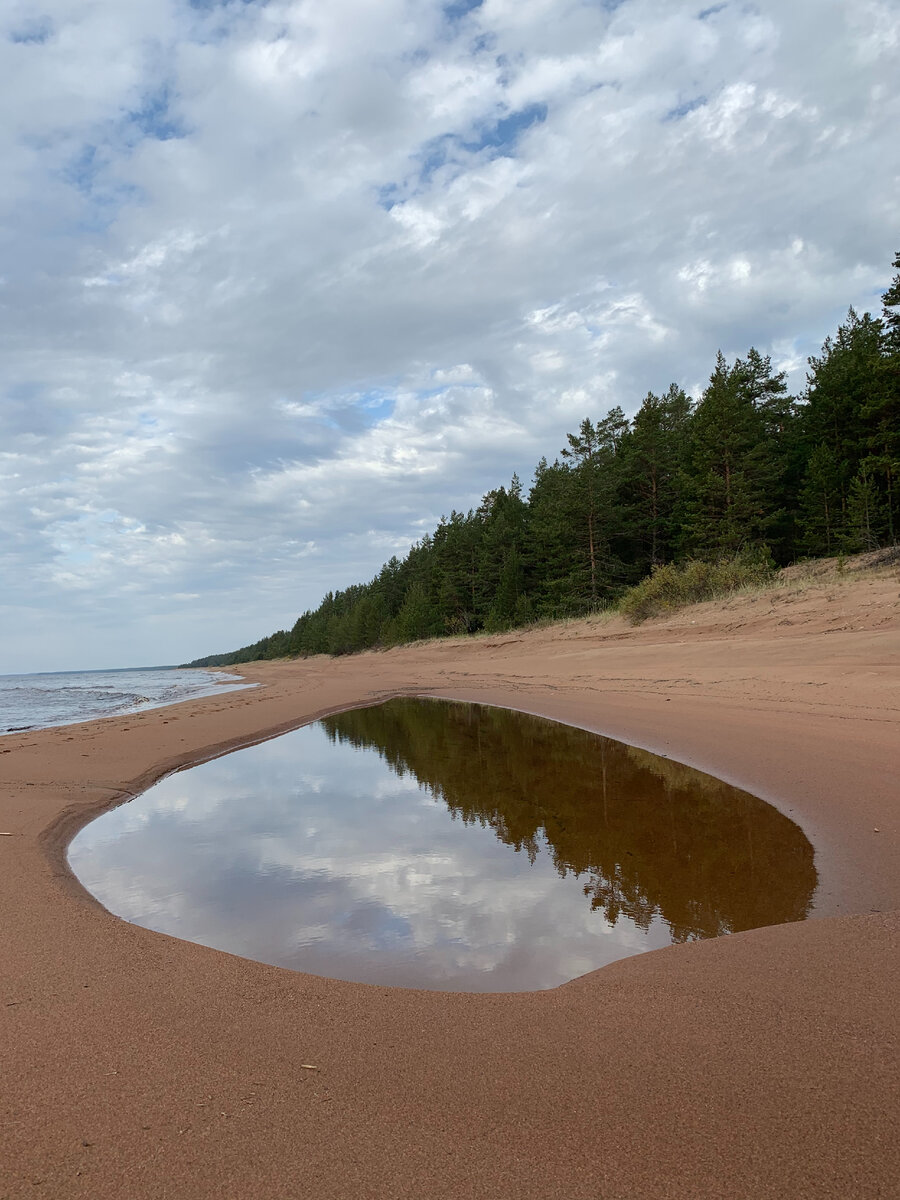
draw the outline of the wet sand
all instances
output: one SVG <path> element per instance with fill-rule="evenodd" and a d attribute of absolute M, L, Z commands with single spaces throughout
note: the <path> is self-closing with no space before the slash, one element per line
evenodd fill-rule
<path fill-rule="evenodd" d="M 616 620 L 329 660 L 253 665 L 243 672 L 262 686 L 133 716 L 0 738 L 0 833 L 0 1013 L 0 1200 L 15 1197 L 630 1197 L 900 1197 L 900 1063 L 897 1052 L 900 879 L 900 608 L 895 574 L 695 610 L 630 631 Z M 484 995 L 408 991 L 343 983 L 263 966 L 127 925 L 104 911 L 67 872 L 64 846 L 88 818 L 175 768 L 333 711 L 394 694 L 431 694 L 508 705 L 591 728 L 700 767 L 769 799 L 800 824 L 814 843 L 820 881 L 813 920 L 637 955 L 548 992 Z"/>

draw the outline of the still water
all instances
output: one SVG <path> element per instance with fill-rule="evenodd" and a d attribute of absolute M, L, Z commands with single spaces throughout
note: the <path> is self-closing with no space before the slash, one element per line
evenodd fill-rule
<path fill-rule="evenodd" d="M 798 826 L 768 803 L 691 768 L 589 732 L 508 710 L 437 700 L 396 699 L 379 706 L 353 710 L 168 777 L 134 800 L 90 823 L 71 843 L 69 860 L 78 878 L 109 910 L 136 924 L 247 957 L 320 975 L 379 984 L 463 991 L 512 991 L 552 987 L 616 959 L 665 945 L 806 918 L 817 884 L 812 847 Z"/>

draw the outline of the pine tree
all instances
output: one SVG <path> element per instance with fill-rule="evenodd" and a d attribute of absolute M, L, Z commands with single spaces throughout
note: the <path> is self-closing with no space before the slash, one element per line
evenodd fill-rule
<path fill-rule="evenodd" d="M 897 272 L 887 290 L 882 296 L 885 327 L 888 341 L 888 352 L 892 354 L 900 354 L 900 252 L 896 252 L 893 262 L 893 266 Z"/>
<path fill-rule="evenodd" d="M 479 610 L 490 628 L 507 628 L 513 620 L 517 605 L 525 591 L 524 550 L 527 539 L 527 506 L 522 498 L 520 480 L 514 474 L 509 489 L 499 488 L 486 494 L 478 511 L 483 532 L 479 565 Z"/>
<path fill-rule="evenodd" d="M 620 510 L 618 499 L 619 478 L 617 452 L 629 429 L 629 424 L 620 408 L 616 407 L 595 425 L 587 418 L 582 422 L 577 435 L 567 434 L 568 446 L 561 453 L 570 465 L 571 488 L 570 501 L 583 549 L 583 569 L 586 573 L 585 600 L 590 611 L 599 608 L 602 596 L 608 592 L 618 572 L 610 548 Z"/>
<path fill-rule="evenodd" d="M 471 511 L 466 516 L 453 510 L 449 521 L 443 518 L 433 537 L 435 556 L 434 572 L 438 605 L 446 631 L 450 633 L 472 632 L 480 625 L 477 613 L 478 562 L 483 535 L 481 523 Z"/>
<path fill-rule="evenodd" d="M 673 383 L 662 398 L 649 392 L 633 420 L 630 433 L 623 442 L 622 489 L 630 519 L 630 531 L 636 546 L 637 573 L 642 574 L 672 557 L 677 536 L 677 510 L 681 495 L 682 471 L 691 406 L 690 401 L 682 389 Z"/>
<path fill-rule="evenodd" d="M 900 251 L 895 256 L 893 265 L 898 271 L 887 291 L 883 294 L 882 353 L 879 369 L 863 411 L 867 426 L 866 444 L 874 472 L 881 482 L 883 495 L 884 531 L 889 542 L 894 543 L 900 533 Z"/>
<path fill-rule="evenodd" d="M 879 533 L 883 518 L 880 499 L 869 460 L 863 460 L 857 473 L 851 482 L 848 495 L 848 549 L 855 551 L 863 551 L 875 549 L 879 544 Z"/>
<path fill-rule="evenodd" d="M 806 403 L 802 416 L 805 435 L 810 448 L 824 443 L 830 449 L 839 468 L 841 504 L 841 526 L 846 525 L 850 482 L 857 474 L 862 459 L 871 450 L 867 443 L 866 420 L 863 413 L 871 398 L 872 384 L 880 369 L 882 326 L 867 313 L 861 317 L 851 308 L 845 321 L 839 328 L 835 337 L 826 339 L 820 357 L 810 357 Z"/>
<path fill-rule="evenodd" d="M 841 502 L 840 469 L 830 448 L 821 442 L 810 456 L 800 496 L 800 525 L 802 550 L 812 555 L 829 555 L 841 548 L 844 531 Z"/>
<path fill-rule="evenodd" d="M 570 515 L 572 508 L 572 473 L 557 460 L 551 465 L 543 456 L 536 467 L 528 499 L 528 567 L 526 573 L 526 586 L 535 603 L 539 615 L 553 617 L 567 615 L 578 610 L 574 597 L 577 590 L 572 581 L 574 566 L 580 548 Z"/>
<path fill-rule="evenodd" d="M 435 636 L 443 632 L 439 610 L 431 598 L 427 585 L 422 579 L 416 579 L 410 587 L 395 621 L 395 632 L 396 640 L 403 643 Z"/>
<path fill-rule="evenodd" d="M 770 374 L 769 359 L 738 361 L 730 368 L 720 350 L 708 386 L 691 419 L 687 469 L 685 474 L 686 512 L 684 539 L 687 549 L 696 554 L 733 554 L 750 544 L 760 544 L 776 516 L 771 507 L 772 489 L 776 468 L 766 438 L 765 420 L 760 398 L 774 393 L 772 385 L 763 381 L 762 372 Z"/>

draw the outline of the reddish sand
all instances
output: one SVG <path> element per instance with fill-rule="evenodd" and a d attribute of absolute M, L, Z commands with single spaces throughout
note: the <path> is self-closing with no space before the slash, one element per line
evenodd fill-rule
<path fill-rule="evenodd" d="M 0 739 L 0 832 L 0 1014 L 0 1197 L 374 1197 L 456 1198 L 871 1197 L 900 1197 L 900 1073 L 896 1046 L 900 877 L 897 764 L 900 759 L 900 610 L 897 572 L 704 607 L 630 631 L 617 620 L 353 657 L 247 667 L 261 687 L 133 716 Z M 106 913 L 73 879 L 65 864 L 65 844 L 85 820 L 176 766 L 308 721 L 315 715 L 400 692 L 468 698 L 534 711 L 610 734 L 705 768 L 774 802 L 802 825 L 818 851 L 817 919 L 639 955 L 547 992 L 483 996 L 409 991 L 348 984 L 267 967 L 130 926 Z"/>

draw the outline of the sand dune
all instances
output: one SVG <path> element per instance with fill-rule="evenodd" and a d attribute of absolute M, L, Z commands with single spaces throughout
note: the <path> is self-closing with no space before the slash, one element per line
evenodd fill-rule
<path fill-rule="evenodd" d="M 581 1197 L 900 1197 L 900 1068 L 896 1043 L 900 910 L 900 585 L 896 568 L 706 605 L 631 630 L 616 619 L 327 660 L 252 665 L 243 672 L 261 687 L 133 716 L 0 739 L 0 957 L 0 1197 Z M 395 693 L 440 695 L 506 705 L 592 728 L 702 768 L 769 799 L 801 825 L 814 845 L 820 882 L 814 920 L 674 947 L 621 961 L 550 992 L 499 995 L 444 994 L 369 987 L 281 971 L 129 926 L 106 913 L 67 872 L 64 846 L 84 821 L 168 771 L 335 710 Z"/>

